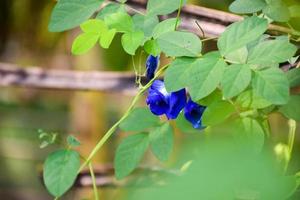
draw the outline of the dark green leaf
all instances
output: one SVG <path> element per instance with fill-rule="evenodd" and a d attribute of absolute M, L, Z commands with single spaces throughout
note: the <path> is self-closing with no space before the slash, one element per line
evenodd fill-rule
<path fill-rule="evenodd" d="M 258 38 L 267 30 L 268 24 L 267 20 L 259 18 L 255 16 L 254 16 L 247 18 L 242 21 L 238 22 L 236 22 L 230 25 L 221 36 L 218 41 L 218 47 L 222 55 L 226 55 L 234 51 L 243 47 L 249 43 L 257 39 Z"/>
<path fill-rule="evenodd" d="M 183 56 L 194 57 L 198 56 L 201 52 L 202 46 L 201 41 L 195 34 L 187 32 L 171 31 L 173 32 L 168 32 L 163 34 L 159 36 L 157 40 L 160 47 L 163 52 L 168 56 L 178 57 Z"/>
<path fill-rule="evenodd" d="M 47 158 L 45 162 L 43 174 L 44 182 L 48 190 L 53 196 L 58 197 L 62 196 L 73 184 L 77 176 L 78 171 L 80 166 L 80 158 L 79 154 L 75 151 L 71 150 L 59 150 L 50 154 Z"/>
<path fill-rule="evenodd" d="M 90 17 L 100 6 L 104 0 L 59 0 L 53 9 L 48 29 L 52 32 L 59 32 L 74 28 L 75 27 L 79 25 Z"/>
<path fill-rule="evenodd" d="M 263 0 L 236 0 L 230 5 L 229 10 L 232 12 L 240 14 L 249 13 L 253 13 L 257 12 L 261 10 L 267 5 L 265 1 Z"/>
<path fill-rule="evenodd" d="M 125 131 L 142 131 L 148 128 L 150 128 L 158 125 L 159 123 L 159 118 L 151 113 L 149 109 L 147 108 L 137 108 L 132 111 L 132 113 L 120 124 L 120 128 Z"/>
<path fill-rule="evenodd" d="M 147 6 L 147 11 L 149 14 L 158 15 L 165 15 L 171 13 L 179 8 L 180 4 L 180 0 L 149 0 Z M 183 6 L 186 2 L 186 0 L 183 0 Z"/>
<path fill-rule="evenodd" d="M 300 68 L 296 68 L 289 70 L 287 73 L 287 77 L 289 81 L 290 87 L 295 87 L 300 85 Z"/>
<path fill-rule="evenodd" d="M 149 138 L 148 134 L 144 133 L 140 133 L 138 134 L 132 135 L 124 139 L 118 147 L 116 152 L 114 161 L 115 175 L 117 179 L 121 179 L 130 174 L 137 166 L 141 160 L 144 154 L 148 147 L 149 143 Z"/>
<path fill-rule="evenodd" d="M 154 154 L 158 159 L 162 161 L 166 161 L 169 157 L 171 153 L 173 146 L 173 131 L 171 127 L 168 123 L 166 123 L 160 127 L 157 128 L 150 132 L 150 141 L 151 149 Z"/>
<path fill-rule="evenodd" d="M 246 64 L 234 64 L 236 65 L 231 65 L 227 67 L 224 73 L 223 78 L 221 81 L 221 84 L 225 98 L 229 99 L 237 95 L 247 88 L 250 83 L 251 79 L 251 72 L 250 67 Z"/>
<path fill-rule="evenodd" d="M 294 119 L 295 120 L 300 121 L 300 95 L 294 95 L 290 96 L 290 99 L 287 104 L 286 104 L 281 107 L 280 107 L 279 111 L 283 114 L 288 118 Z"/>
<path fill-rule="evenodd" d="M 253 89 L 256 94 L 264 98 L 268 101 L 276 105 L 286 104 L 288 102 L 289 98 L 289 84 L 287 79 L 285 75 L 280 69 L 276 68 L 269 68 L 259 71 L 255 71 L 255 75 L 252 84 Z"/>
<path fill-rule="evenodd" d="M 143 43 L 144 37 L 144 33 L 141 31 L 136 31 L 134 32 L 128 32 L 122 35 L 121 42 L 124 49 L 127 53 L 131 55 L 135 55 L 135 53 L 139 46 L 141 46 Z"/>
<path fill-rule="evenodd" d="M 226 120 L 229 116 L 235 112 L 235 109 L 233 105 L 226 101 L 219 101 L 211 104 L 211 105 L 207 107 L 203 114 L 202 119 L 203 125 L 208 126 L 215 125 L 221 123 Z"/>

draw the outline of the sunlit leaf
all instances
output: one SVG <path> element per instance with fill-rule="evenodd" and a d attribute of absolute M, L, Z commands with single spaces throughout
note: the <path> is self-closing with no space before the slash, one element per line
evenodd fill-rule
<path fill-rule="evenodd" d="M 128 32 L 122 35 L 121 42 L 124 49 L 127 53 L 131 55 L 135 55 L 135 53 L 139 46 L 141 46 L 143 43 L 144 37 L 144 33 L 141 31 L 136 31 L 134 32 Z"/>

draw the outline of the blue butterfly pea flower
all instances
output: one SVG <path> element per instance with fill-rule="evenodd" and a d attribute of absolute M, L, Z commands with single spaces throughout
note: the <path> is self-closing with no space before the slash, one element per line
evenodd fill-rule
<path fill-rule="evenodd" d="M 146 61 L 146 75 L 147 79 L 151 80 L 152 78 L 153 80 L 154 76 L 159 64 L 159 58 L 161 57 L 157 56 L 149 55 Z"/>
<path fill-rule="evenodd" d="M 187 120 L 192 124 L 195 129 L 202 129 L 206 127 L 202 126 L 202 116 L 206 108 L 207 107 L 198 104 L 194 102 L 190 99 L 189 99 L 184 109 L 184 115 Z"/>
<path fill-rule="evenodd" d="M 163 81 L 159 80 L 155 80 L 149 89 L 148 98 L 147 96 L 146 102 L 150 109 L 152 113 L 159 116 L 164 114 L 166 115 L 168 119 L 176 119 L 183 108 L 185 107 L 187 99 L 186 98 L 186 93 L 185 89 L 170 93 L 167 92 Z"/>

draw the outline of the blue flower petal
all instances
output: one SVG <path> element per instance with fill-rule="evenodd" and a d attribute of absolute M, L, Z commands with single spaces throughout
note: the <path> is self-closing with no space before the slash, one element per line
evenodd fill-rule
<path fill-rule="evenodd" d="M 166 114 L 169 120 L 170 119 L 176 119 L 183 108 L 185 107 L 187 99 L 186 97 L 186 93 L 185 89 L 184 89 L 174 92 L 171 93 L 169 104 L 169 110 Z"/>
<path fill-rule="evenodd" d="M 162 115 L 166 113 L 169 109 L 169 96 L 170 96 L 167 92 L 164 85 L 163 81 L 157 80 L 155 80 L 152 84 L 150 88 L 149 87 L 149 92 L 146 102 L 149 107 L 151 112 L 156 115 Z"/>
<path fill-rule="evenodd" d="M 184 109 L 184 115 L 187 120 L 192 123 L 193 127 L 197 129 L 203 129 L 204 127 L 202 125 L 202 117 L 204 110 L 205 112 L 206 107 L 204 106 L 202 106 L 194 102 L 190 99 L 187 103 Z"/>
<path fill-rule="evenodd" d="M 146 61 L 146 75 L 147 79 L 151 80 L 152 78 L 153 80 L 154 76 L 159 64 L 159 56 L 157 56 L 149 55 Z"/>

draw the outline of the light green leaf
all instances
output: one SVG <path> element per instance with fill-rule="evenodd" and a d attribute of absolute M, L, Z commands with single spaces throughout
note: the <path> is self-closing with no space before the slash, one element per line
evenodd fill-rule
<path fill-rule="evenodd" d="M 148 14 L 159 15 L 165 15 L 173 12 L 179 8 L 180 4 L 180 0 L 149 0 L 147 6 L 147 10 Z M 186 4 L 186 0 L 183 0 L 183 4 L 182 5 Z"/>
<path fill-rule="evenodd" d="M 244 117 L 246 118 L 238 119 L 235 122 L 236 127 L 235 125 L 234 129 L 235 127 L 234 134 L 236 140 L 237 138 L 239 144 L 245 148 L 249 148 L 249 150 L 254 152 L 256 153 L 260 153 L 262 149 L 264 144 L 264 140 L 265 136 L 264 131 L 260 124 L 255 120 L 250 118 Z"/>
<path fill-rule="evenodd" d="M 237 95 L 247 88 L 250 83 L 251 79 L 251 72 L 250 67 L 246 64 L 236 64 L 228 67 L 226 69 L 224 73 L 223 77 L 221 81 L 221 85 L 223 90 L 224 97 L 228 99 L 229 99 Z"/>
<path fill-rule="evenodd" d="M 159 123 L 160 122 L 158 117 L 152 114 L 148 108 L 137 108 L 132 111 L 132 113 L 120 124 L 120 128 L 125 131 L 142 131 L 148 128 L 150 128 L 158 125 Z"/>
<path fill-rule="evenodd" d="M 100 37 L 100 34 L 90 33 L 82 33 L 84 34 L 80 34 L 74 41 L 72 45 L 72 50 L 71 50 L 74 55 L 80 55 L 85 53 L 93 47 L 97 42 Z"/>
<path fill-rule="evenodd" d="M 243 64 L 246 63 L 248 55 L 248 51 L 247 47 L 243 47 L 230 53 L 225 56 L 227 57 L 225 57 L 228 62 L 233 63 L 237 63 L 235 64 L 239 63 Z"/>
<path fill-rule="evenodd" d="M 218 41 L 218 47 L 222 55 L 224 56 L 234 51 L 243 47 L 249 43 L 257 39 L 258 38 L 267 30 L 268 24 L 267 20 L 259 18 L 255 16 L 254 16 L 247 18 L 242 21 L 231 24 L 220 37 Z"/>
<path fill-rule="evenodd" d="M 164 80 L 166 89 L 168 92 L 172 92 L 177 91 L 187 86 L 186 81 L 187 83 L 186 76 L 187 78 L 190 74 L 189 75 L 189 70 L 194 62 L 197 60 L 193 58 L 181 57 L 183 58 L 176 58 L 176 60 L 172 62 L 166 71 Z"/>
<path fill-rule="evenodd" d="M 117 179 L 121 179 L 130 174 L 137 166 L 141 160 L 144 154 L 148 147 L 149 143 L 149 138 L 148 134 L 144 133 L 140 133 L 138 134 L 132 135 L 124 139 L 118 147 L 116 152 L 114 161 L 115 175 Z"/>
<path fill-rule="evenodd" d="M 100 41 L 99 41 L 101 46 L 106 49 L 109 48 L 110 44 L 111 44 L 114 37 L 116 33 L 116 29 L 110 29 L 112 30 L 107 30 L 101 34 Z"/>
<path fill-rule="evenodd" d="M 69 135 L 67 138 L 67 142 L 69 146 L 70 145 L 72 147 L 76 147 L 81 145 L 80 141 L 74 136 L 73 135 Z"/>
<path fill-rule="evenodd" d="M 43 174 L 44 182 L 48 190 L 53 196 L 58 197 L 62 196 L 73 184 L 77 176 L 78 171 L 80 166 L 80 158 L 79 154 L 75 151 L 71 150 L 59 150 L 50 154 L 45 161 Z"/>
<path fill-rule="evenodd" d="M 109 15 L 107 15 L 104 20 L 107 25 L 110 29 L 116 29 L 118 33 L 119 32 L 129 32 L 133 31 L 133 23 L 132 19 L 127 13 L 123 12 L 119 12 Z"/>
<path fill-rule="evenodd" d="M 150 143 L 151 149 L 155 156 L 161 161 L 166 161 L 169 157 L 171 153 L 173 146 L 173 131 L 171 127 L 168 123 L 166 123 L 160 127 L 157 128 L 150 132 Z"/>
<path fill-rule="evenodd" d="M 199 55 L 201 53 L 202 45 L 201 41 L 195 34 L 187 32 L 172 31 L 161 35 L 157 40 L 160 47 L 163 52 L 168 56 L 179 57 L 184 56 L 191 57 L 195 57 Z"/>
<path fill-rule="evenodd" d="M 287 104 L 283 105 L 279 110 L 282 114 L 288 118 L 294 119 L 295 120 L 300 121 L 300 95 L 292 95 L 291 94 L 290 99 Z"/>
<path fill-rule="evenodd" d="M 286 74 L 289 81 L 290 87 L 295 87 L 300 85 L 300 68 L 296 68 L 289 70 Z"/>
<path fill-rule="evenodd" d="M 116 3 L 111 3 L 107 5 L 102 9 L 100 11 L 95 18 L 100 19 L 104 20 L 106 16 L 119 12 L 123 12 L 125 13 L 126 11 L 124 5 Z"/>
<path fill-rule="evenodd" d="M 268 5 L 263 9 L 263 13 L 275 21 L 281 22 L 285 22 L 289 21 L 290 17 L 289 9 L 282 0 L 271 0 L 267 1 Z"/>
<path fill-rule="evenodd" d="M 59 0 L 55 6 L 52 12 L 48 28 L 50 32 L 59 32 L 74 28 L 75 27 L 79 25 L 90 17 L 100 6 L 104 0 Z"/>
<path fill-rule="evenodd" d="M 163 21 L 156 25 L 153 31 L 153 38 L 157 39 L 157 38 L 165 33 L 174 31 L 177 19 L 175 18 L 171 18 L 167 19 Z M 178 24 L 179 26 L 179 23 Z"/>
<path fill-rule="evenodd" d="M 276 105 L 286 104 L 288 102 L 289 98 L 289 84 L 287 79 L 285 75 L 280 69 L 276 68 L 269 68 L 259 71 L 255 71 L 255 75 L 252 84 L 253 89 L 256 94 L 264 98 L 268 101 Z"/>
<path fill-rule="evenodd" d="M 140 46 L 143 44 L 144 37 L 144 33 L 141 31 L 136 31 L 134 32 L 128 32 L 122 35 L 121 42 L 124 49 L 127 53 L 131 55 L 135 55 L 135 52 L 138 48 Z"/>
<path fill-rule="evenodd" d="M 274 40 L 270 40 L 264 41 L 260 43 L 252 49 L 250 50 L 248 59 L 248 63 L 251 64 L 258 64 L 262 66 L 268 66 L 273 64 L 280 63 L 284 62 L 291 58 L 296 52 L 297 48 L 287 40 L 283 39 L 278 39 Z"/>
<path fill-rule="evenodd" d="M 263 0 L 236 0 L 230 5 L 229 10 L 232 12 L 240 14 L 254 13 L 259 11 L 261 10 L 267 5 L 265 1 Z"/>
<path fill-rule="evenodd" d="M 133 19 L 134 29 L 138 31 L 143 31 L 145 35 L 146 38 L 150 38 L 152 35 L 154 27 L 159 23 L 158 17 L 155 15 L 146 15 L 146 16 L 139 14 L 135 14 L 132 19 Z"/>
<path fill-rule="evenodd" d="M 210 94 L 204 98 L 198 101 L 198 104 L 205 106 L 209 106 L 213 103 L 219 101 L 220 101 L 224 98 L 223 97 L 221 90 L 217 89 L 215 90 Z"/>
<path fill-rule="evenodd" d="M 239 95 L 236 101 L 238 101 L 236 102 L 242 106 L 242 107 L 246 108 L 261 109 L 269 106 L 273 103 L 271 103 L 262 97 L 253 92 L 253 90 L 247 90 Z"/>
<path fill-rule="evenodd" d="M 80 29 L 81 28 L 83 32 L 88 33 L 93 33 L 98 34 L 96 33 L 101 33 L 107 30 L 106 23 L 105 25 L 104 21 L 97 19 L 92 19 L 88 20 L 80 25 Z"/>
<path fill-rule="evenodd" d="M 216 57 L 205 57 L 205 56 L 201 59 L 199 59 L 195 62 L 192 65 L 188 72 L 189 73 L 185 73 L 185 79 L 187 83 L 191 97 L 195 101 L 199 100 L 207 96 L 213 92 L 217 87 L 222 79 L 224 70 L 226 66 L 226 64 L 223 59 Z"/>
<path fill-rule="evenodd" d="M 229 116 L 235 112 L 235 109 L 233 105 L 226 101 L 220 101 L 212 103 L 210 106 L 209 105 L 206 109 L 203 114 L 202 118 L 202 122 L 204 126 L 208 126 L 215 125 L 219 124 L 226 120 Z"/>
<path fill-rule="evenodd" d="M 158 56 L 159 55 L 161 51 L 159 46 L 156 40 L 152 39 L 154 40 L 149 40 L 144 44 L 144 48 L 147 53 L 154 56 Z"/>

